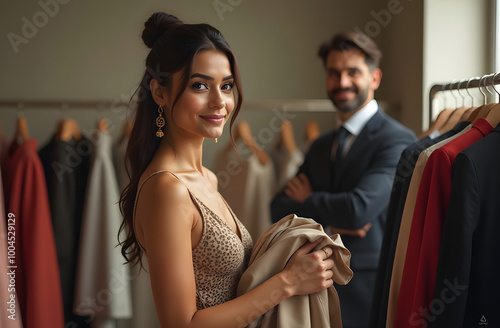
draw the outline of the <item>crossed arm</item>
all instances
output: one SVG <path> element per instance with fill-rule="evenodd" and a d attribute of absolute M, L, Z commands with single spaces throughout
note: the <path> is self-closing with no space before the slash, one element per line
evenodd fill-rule
<path fill-rule="evenodd" d="M 309 180 L 304 173 L 299 173 L 296 177 L 292 178 L 287 184 L 284 191 L 287 196 L 294 201 L 300 203 L 304 202 L 313 192 L 313 189 Z M 349 229 L 343 229 L 329 226 L 329 231 L 332 233 L 338 233 L 341 235 L 347 235 L 356 237 L 361 238 L 365 237 L 367 232 L 369 231 L 372 225 L 369 221 L 361 228 L 353 230 Z"/>
<path fill-rule="evenodd" d="M 323 162 L 317 162 L 328 159 L 322 155 L 326 148 L 325 143 L 313 145 L 303 164 L 300 169 L 300 173 L 288 183 L 285 189 L 275 197 L 271 205 L 271 212 L 273 221 L 291 213 L 312 218 L 326 227 L 328 226 L 349 231 L 358 231 L 362 235 L 369 227 L 370 217 L 375 217 L 384 211 L 389 200 L 397 163 L 400 155 L 403 150 L 412 140 L 411 135 L 396 139 L 379 138 L 376 150 L 372 150 L 361 162 L 355 163 L 361 167 L 354 167 L 350 172 L 350 179 L 356 181 L 349 190 L 334 192 L 325 189 L 317 191 L 315 185 L 323 184 L 321 172 L 317 171 L 328 169 Z"/>

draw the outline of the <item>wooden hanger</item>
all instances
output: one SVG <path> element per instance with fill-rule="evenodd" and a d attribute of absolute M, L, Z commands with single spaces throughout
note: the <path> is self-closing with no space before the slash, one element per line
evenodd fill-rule
<path fill-rule="evenodd" d="M 459 122 L 470 121 L 469 117 L 471 116 L 474 111 L 474 110 L 478 108 L 477 106 L 471 106 L 473 107 L 469 107 L 462 115 L 459 121 Z"/>
<path fill-rule="evenodd" d="M 476 107 L 470 114 L 468 118 L 468 121 L 473 122 L 475 122 L 475 118 L 477 117 L 479 113 L 485 105 L 481 105 L 481 106 Z"/>
<path fill-rule="evenodd" d="M 67 142 L 73 138 L 79 142 L 82 138 L 82 134 L 77 122 L 73 119 L 64 119 L 59 122 L 56 133 L 55 138 L 57 140 L 59 140 Z"/>
<path fill-rule="evenodd" d="M 97 128 L 100 132 L 105 133 L 107 132 L 107 120 L 105 119 L 101 119 L 98 121 Z"/>
<path fill-rule="evenodd" d="M 470 114 L 465 115 L 466 112 L 470 113 L 472 109 L 471 110 L 471 106 L 465 106 L 465 98 L 460 92 L 460 84 L 466 80 L 461 80 L 457 85 L 457 91 L 462 98 L 463 106 L 459 107 L 458 106 L 457 98 L 454 96 L 457 108 L 453 110 L 446 120 L 440 126 L 436 126 L 436 130 L 441 134 L 442 134 L 450 130 L 460 122 L 464 121 L 464 117 L 468 117 Z M 472 100 L 474 100 L 468 91 L 468 86 L 471 80 L 470 78 L 466 87 L 467 92 Z M 450 84 L 450 90 L 448 91 L 452 91 L 452 84 Z M 445 86 L 442 91 L 446 90 Z"/>
<path fill-rule="evenodd" d="M 294 152 L 297 148 L 296 143 L 294 137 L 293 127 L 291 122 L 288 120 L 284 120 L 281 125 L 280 135 L 279 138 L 278 142 L 277 147 L 279 147 L 284 144 L 285 147 L 288 153 L 290 153 Z"/>
<path fill-rule="evenodd" d="M 451 109 L 443 109 L 438 115 L 436 119 L 426 131 L 419 136 L 418 137 L 419 140 L 422 139 L 430 134 L 434 131 L 437 130 L 444 125 L 450 116 L 453 112 L 453 110 Z"/>
<path fill-rule="evenodd" d="M 487 120 L 493 127 L 494 128 L 499 124 L 500 120 L 500 104 L 498 103 L 493 103 L 485 106 L 485 107 L 489 106 L 488 108 L 484 109 L 480 112 L 479 112 L 477 117 L 476 120 L 480 118 L 483 118 Z M 494 86 L 495 80 L 498 74 L 500 74 L 500 73 L 495 73 L 492 79 L 491 86 L 498 96 L 500 99 L 500 94 Z"/>
<path fill-rule="evenodd" d="M 442 134 L 452 129 L 455 125 L 459 123 L 462 116 L 467 110 L 470 107 L 466 106 L 463 106 L 454 110 L 453 110 L 451 114 L 446 121 L 442 126 L 438 128 L 439 133 Z"/>
<path fill-rule="evenodd" d="M 29 133 L 27 125 L 27 119 L 23 117 L 19 117 L 16 122 L 15 130 L 14 135 L 14 140 L 15 140 L 20 143 L 23 143 L 30 139 Z"/>
<path fill-rule="evenodd" d="M 309 143 L 309 144 L 316 140 L 319 136 L 320 134 L 319 127 L 317 122 L 313 120 L 309 120 L 306 125 L 305 136 L 307 143 Z"/>
<path fill-rule="evenodd" d="M 490 103 L 485 105 L 484 105 L 475 110 L 472 115 L 474 115 L 472 118 L 472 124 L 476 123 L 476 121 L 480 118 L 486 118 L 491 109 L 498 103 Z"/>
<path fill-rule="evenodd" d="M 246 146 L 255 154 L 261 163 L 261 164 L 266 165 L 270 159 L 266 152 L 262 150 L 253 137 L 251 131 L 249 124 L 245 121 L 240 121 L 242 122 L 237 123 L 236 128 L 235 141 L 241 139 Z"/>
<path fill-rule="evenodd" d="M 500 104 L 497 103 L 495 106 L 494 105 L 485 117 L 484 117 L 493 127 L 494 129 L 500 122 Z"/>
<path fill-rule="evenodd" d="M 486 93 L 482 91 L 481 86 L 481 81 L 486 81 L 486 80 L 490 75 L 485 75 L 480 79 L 479 84 L 479 91 L 483 94 L 484 100 L 484 105 L 479 107 L 472 113 L 470 118 L 468 119 L 471 120 L 472 124 L 475 124 L 478 119 L 482 118 L 486 118 L 491 109 L 498 103 L 492 103 L 486 104 L 487 100 L 487 98 Z M 492 79 L 491 86 L 496 92 L 496 90 L 494 87 L 494 81 L 497 74 L 495 74 Z M 484 82 L 484 86 L 489 93 L 494 96 L 494 93 L 493 93 L 489 90 L 487 85 Z"/>

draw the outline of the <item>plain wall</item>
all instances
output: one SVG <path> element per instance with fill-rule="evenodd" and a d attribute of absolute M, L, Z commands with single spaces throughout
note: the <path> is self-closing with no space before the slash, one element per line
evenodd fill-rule
<path fill-rule="evenodd" d="M 383 72 L 384 72 L 383 84 L 380 91 L 380 96 L 392 105 L 390 114 L 417 133 L 421 131 L 422 123 L 421 117 L 423 100 L 421 93 L 423 82 L 422 78 L 423 64 L 423 54 L 422 50 L 423 34 L 422 26 L 424 18 L 422 1 L 400 1 L 399 13 L 392 16 L 390 24 L 386 29 L 381 45 L 384 50 Z"/>
<path fill-rule="evenodd" d="M 422 97 L 425 100 L 422 113 L 424 126 L 428 123 L 429 113 L 428 94 L 433 84 L 455 82 L 490 73 L 494 70 L 493 62 L 494 52 L 493 34 L 494 30 L 494 18 L 492 14 L 494 7 L 494 1 L 490 0 L 426 0 L 424 7 L 424 41 L 423 48 L 424 54 L 423 77 L 424 85 Z M 465 104 L 470 104 L 470 98 L 466 92 L 447 91 L 436 94 L 434 106 L 437 110 L 431 115 L 435 117 L 445 107 L 450 108 L 461 107 L 465 97 Z M 474 98 L 476 106 L 484 101 L 477 88 L 469 91 Z"/>

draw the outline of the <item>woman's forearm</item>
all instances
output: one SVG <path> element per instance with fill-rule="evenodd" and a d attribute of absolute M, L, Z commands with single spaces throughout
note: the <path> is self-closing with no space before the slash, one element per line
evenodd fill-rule
<path fill-rule="evenodd" d="M 246 327 L 253 321 L 277 305 L 282 301 L 292 296 L 292 290 L 293 282 L 288 280 L 286 276 L 283 272 L 272 277 L 255 288 L 240 296 L 228 302 L 201 310 L 196 312 L 191 321 L 189 327 L 194 328 L 202 327 L 205 328 L 227 328 Z"/>

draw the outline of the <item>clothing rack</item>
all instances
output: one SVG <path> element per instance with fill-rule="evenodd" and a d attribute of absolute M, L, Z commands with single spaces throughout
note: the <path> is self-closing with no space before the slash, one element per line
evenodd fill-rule
<path fill-rule="evenodd" d="M 467 79 L 463 79 L 459 81 L 455 81 L 446 83 L 436 84 L 432 85 L 429 92 L 429 126 L 431 125 L 433 118 L 433 100 L 438 92 L 469 89 L 472 88 L 478 88 L 483 95 L 486 100 L 486 95 L 481 89 L 481 87 L 486 87 L 500 84 L 500 72 L 481 76 L 483 77 L 475 77 Z M 499 93 L 496 89 L 498 95 Z"/>
<path fill-rule="evenodd" d="M 112 108 L 128 106 L 128 101 L 124 101 L 120 99 L 110 100 L 0 100 L 0 109 L 50 109 L 54 110 L 91 109 L 104 110 Z M 295 100 L 252 100 L 243 102 L 243 107 L 252 110 L 268 110 L 275 109 L 284 111 L 303 112 L 331 112 L 335 111 L 334 107 L 329 99 L 299 99 Z"/>

